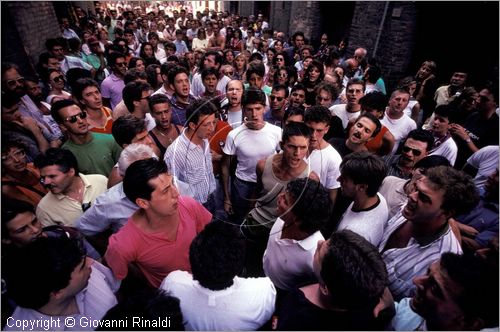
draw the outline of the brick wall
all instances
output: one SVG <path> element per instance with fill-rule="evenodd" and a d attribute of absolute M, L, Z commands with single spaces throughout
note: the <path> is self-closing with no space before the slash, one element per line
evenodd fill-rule
<path fill-rule="evenodd" d="M 62 35 L 60 31 L 58 23 L 52 3 L 43 1 L 41 2 L 36 1 L 24 2 L 9 2 L 2 2 L 2 9 L 7 11 L 12 18 L 19 37 L 24 48 L 25 54 L 33 65 L 37 63 L 39 54 L 45 51 L 44 41 L 49 38 L 58 37 Z M 10 48 L 9 43 L 2 42 L 2 48 Z"/>

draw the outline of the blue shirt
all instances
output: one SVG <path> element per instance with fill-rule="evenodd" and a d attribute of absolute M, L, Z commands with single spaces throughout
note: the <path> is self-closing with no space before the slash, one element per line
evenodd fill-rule
<path fill-rule="evenodd" d="M 97 197 L 92 206 L 77 219 L 74 226 L 81 231 L 84 235 L 89 236 L 95 235 L 111 227 L 115 234 L 127 221 L 130 217 L 138 208 L 138 206 L 127 198 L 123 190 L 123 183 L 120 182 Z"/>

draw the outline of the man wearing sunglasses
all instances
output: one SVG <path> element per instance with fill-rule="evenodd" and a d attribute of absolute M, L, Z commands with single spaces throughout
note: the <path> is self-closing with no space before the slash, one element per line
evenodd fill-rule
<path fill-rule="evenodd" d="M 287 101 L 288 95 L 288 89 L 283 85 L 275 85 L 272 89 L 271 93 L 269 97 L 269 109 L 264 115 L 264 120 L 281 128 L 283 125 L 283 120 L 285 112 L 285 106 Z"/>
<path fill-rule="evenodd" d="M 109 66 L 112 70 L 112 74 L 104 79 L 101 85 L 101 92 L 103 100 L 104 106 L 111 108 L 113 110 L 115 109 L 116 105 L 118 105 L 122 99 L 122 91 L 125 86 L 124 79 L 125 74 L 127 70 L 127 66 L 126 62 L 125 55 L 118 53 L 110 53 L 108 56 L 108 62 Z"/>
<path fill-rule="evenodd" d="M 111 135 L 91 132 L 89 126 L 87 119 L 87 113 L 80 108 L 73 100 L 61 100 L 54 103 L 51 110 L 52 117 L 59 125 L 62 131 L 66 133 L 68 139 L 61 147 L 72 151 L 77 159 L 80 170 L 85 174 L 101 174 L 108 177 L 113 167 L 118 160 L 122 149 L 117 144 Z"/>
<path fill-rule="evenodd" d="M 385 160 L 388 168 L 387 175 L 395 176 L 404 179 L 410 179 L 412 174 L 412 170 L 415 164 L 422 159 L 427 156 L 434 146 L 434 138 L 431 132 L 421 129 L 415 129 L 410 132 L 404 143 L 400 154 L 393 156 Z"/>

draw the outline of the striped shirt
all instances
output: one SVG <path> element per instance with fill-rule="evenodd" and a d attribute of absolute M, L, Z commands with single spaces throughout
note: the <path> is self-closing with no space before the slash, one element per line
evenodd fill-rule
<path fill-rule="evenodd" d="M 405 248 L 391 248 L 382 253 L 382 257 L 386 265 L 389 278 L 389 288 L 395 300 L 398 301 L 405 297 L 412 297 L 414 294 L 415 286 L 412 281 L 413 277 L 424 275 L 429 266 L 435 261 L 439 259 L 443 253 L 449 252 L 461 254 L 462 250 L 459 242 L 448 225 L 444 230 L 431 239 L 420 240 L 420 244 L 416 239 L 412 237 Z M 379 246 L 379 250 L 381 253 L 393 232 L 395 231 L 407 221 L 400 210 L 393 218 L 389 220 L 383 235 L 382 240 Z"/>
<path fill-rule="evenodd" d="M 193 143 L 185 136 L 185 130 L 172 143 L 167 149 L 164 158 L 164 160 L 171 174 L 175 176 L 181 181 L 188 184 L 192 193 L 194 194 L 193 198 L 200 203 L 205 203 L 209 195 L 215 191 L 216 185 L 212 164 L 212 155 L 210 150 L 209 141 L 206 139 L 203 140 L 203 147 Z"/>

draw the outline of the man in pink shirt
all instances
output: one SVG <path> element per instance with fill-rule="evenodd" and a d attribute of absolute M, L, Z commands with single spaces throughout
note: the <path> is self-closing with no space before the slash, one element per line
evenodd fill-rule
<path fill-rule="evenodd" d="M 139 209 L 130 218 L 120 231 L 110 237 L 109 244 L 105 257 L 106 262 L 118 279 L 125 279 L 130 272 L 136 272 L 132 265 L 140 272 L 151 286 L 157 288 L 165 277 L 172 271 L 177 270 L 191 271 L 189 260 L 189 248 L 193 239 L 211 220 L 212 216 L 203 206 L 190 197 L 180 196 L 173 182 L 173 178 L 168 172 L 166 165 L 161 161 L 151 158 L 137 161 L 130 165 L 125 174 L 123 185 L 124 192 L 128 199 L 138 205 Z"/>

